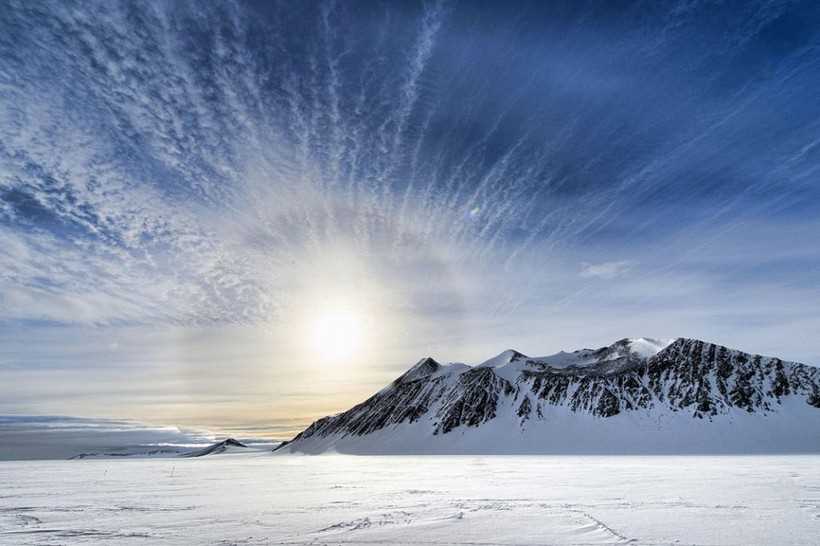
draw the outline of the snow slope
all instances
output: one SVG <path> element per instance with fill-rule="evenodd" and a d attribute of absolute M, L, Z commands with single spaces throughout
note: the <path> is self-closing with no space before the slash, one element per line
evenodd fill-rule
<path fill-rule="evenodd" d="M 369 399 L 342 414 L 318 420 L 277 452 L 285 453 L 311 453 L 334 452 L 365 454 L 444 453 L 745 453 L 820 452 L 820 368 L 746 353 L 698 340 L 681 338 L 666 342 L 639 338 L 620 340 L 606 347 L 532 358 L 510 349 L 476 366 L 442 365 L 428 357 Z"/>

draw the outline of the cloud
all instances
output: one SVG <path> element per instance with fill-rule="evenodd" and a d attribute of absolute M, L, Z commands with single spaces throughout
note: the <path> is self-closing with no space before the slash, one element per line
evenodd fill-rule
<path fill-rule="evenodd" d="M 598 263 L 597 264 L 583 263 L 581 269 L 580 276 L 584 278 L 596 278 L 608 280 L 624 276 L 633 269 L 636 264 L 631 261 L 623 261 L 614 261 Z"/>
<path fill-rule="evenodd" d="M 0 460 L 68 458 L 83 453 L 90 453 L 108 450 L 147 450 L 163 446 L 174 447 L 189 447 L 205 445 L 214 441 L 215 436 L 207 432 L 168 426 L 152 426 L 129 420 L 82 418 L 61 416 L 0 415 L 0 437 L 4 438 L 0 445 Z"/>

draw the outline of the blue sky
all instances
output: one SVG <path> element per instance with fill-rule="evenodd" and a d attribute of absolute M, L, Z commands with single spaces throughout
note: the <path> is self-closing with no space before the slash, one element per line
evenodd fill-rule
<path fill-rule="evenodd" d="M 677 2 L 600 4 L 577 2 L 321 2 L 317 3 L 181 2 L 11 2 L 0 13 L 0 390 L 0 413 L 102 416 L 287 435 L 315 417 L 342 409 L 372 392 L 426 353 L 443 360 L 478 361 L 511 346 L 531 354 L 606 344 L 626 336 L 698 337 L 755 352 L 820 364 L 820 251 L 816 241 L 820 232 L 820 6 L 813 2 Z M 365 334 L 356 356 L 331 365 L 307 346 L 311 321 L 333 307 L 355 308 Z"/>

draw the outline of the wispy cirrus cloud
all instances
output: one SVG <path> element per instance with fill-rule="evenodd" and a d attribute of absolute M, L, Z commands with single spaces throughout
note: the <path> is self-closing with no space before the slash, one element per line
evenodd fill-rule
<path fill-rule="evenodd" d="M 548 32 L 533 47 L 543 57 L 521 56 L 514 36 L 547 24 L 536 4 L 517 7 L 530 21 L 491 26 L 475 9 L 433 2 L 400 12 L 412 24 L 395 33 L 399 12 L 373 5 L 366 18 L 336 3 L 294 13 L 279 7 L 98 4 L 93 10 L 34 3 L 12 3 L 4 13 L 2 134 L 0 192 L 4 253 L 4 318 L 94 323 L 131 322 L 257 322 L 279 317 L 288 304 L 288 282 L 303 269 L 326 266 L 314 258 L 344 245 L 378 269 L 420 267 L 435 259 L 460 278 L 486 271 L 486 285 L 502 263 L 506 275 L 553 268 L 562 251 L 589 240 L 614 237 L 615 245 L 663 237 L 675 232 L 662 221 L 671 211 L 681 215 L 678 227 L 715 221 L 811 199 L 815 120 L 809 101 L 788 100 L 806 111 L 773 148 L 742 136 L 777 122 L 780 103 L 811 88 L 811 57 L 797 45 L 780 51 L 781 61 L 770 79 L 755 79 L 762 60 L 746 55 L 747 76 L 736 73 L 732 65 L 708 64 L 710 50 L 725 51 L 727 58 L 765 45 L 767 29 L 781 26 L 786 7 L 766 11 L 751 4 L 735 17 L 756 21 L 730 36 L 699 29 L 706 46 L 676 47 L 711 13 L 705 8 L 679 10 L 650 21 L 638 34 L 617 26 L 621 16 L 603 9 L 563 21 L 561 31 L 578 39 L 554 43 Z M 548 288 L 538 277 L 497 285 L 495 293 L 511 311 Z M 584 19 L 611 20 L 619 42 L 601 59 L 590 52 L 597 38 L 587 34 Z M 674 87 L 682 57 L 691 68 L 685 94 Z M 646 99 L 669 93 L 677 98 L 672 109 Z M 581 273 L 590 279 L 613 274 L 592 265 Z M 473 32 L 458 22 L 474 16 L 480 22 Z M 610 67 L 623 59 L 641 59 L 615 72 Z M 498 47 L 476 49 L 478 35 Z M 663 74 L 647 86 L 646 74 Z M 714 74 L 725 74 L 719 85 L 712 83 Z M 702 106 L 707 115 L 689 115 Z M 527 293 L 509 287 L 527 284 Z M 348 30 L 364 25 L 367 34 Z"/>
<path fill-rule="evenodd" d="M 377 351 L 367 355 L 369 388 L 421 353 L 435 350 L 455 359 L 482 358 L 497 345 L 537 344 L 533 351 L 572 347 L 577 332 L 604 343 L 613 335 L 675 336 L 687 332 L 742 344 L 767 339 L 758 350 L 793 351 L 794 358 L 818 354 L 804 334 L 817 322 L 805 314 L 805 302 L 818 301 L 817 205 L 818 133 L 817 14 L 808 5 L 753 2 L 731 6 L 682 3 L 647 11 L 645 4 L 610 7 L 532 2 L 487 6 L 442 2 L 395 5 L 319 3 L 296 10 L 286 4 L 97 2 L 89 4 L 10 1 L 0 15 L 0 334 L 10 341 L 30 337 L 0 354 L 0 373 L 28 385 L 17 404 L 46 404 L 48 367 L 75 370 L 62 380 L 99 405 L 83 413 L 94 414 L 119 386 L 116 377 L 83 375 L 82 370 L 121 365 L 135 384 L 146 365 L 161 362 L 168 370 L 150 377 L 159 397 L 219 401 L 218 385 L 188 372 L 216 352 L 249 376 L 230 387 L 258 402 L 266 368 L 310 368 L 291 328 L 303 311 L 328 293 L 354 295 L 376 312 L 387 333 Z M 103 348 L 129 335 L 119 351 L 83 352 L 73 345 L 79 337 Z M 311 379 L 293 374 L 269 383 L 301 390 Z M 632 310 L 627 321 L 598 320 L 627 306 Z M 318 398 L 300 398 L 299 419 L 305 419 Z M 199 413 L 169 403 L 166 408 L 194 420 Z M 263 347 L 252 357 L 231 351 L 242 346 Z M 207 372 L 222 381 L 229 375 L 210 363 Z M 741 309 L 754 331 L 725 309 Z M 47 338 L 55 350 L 26 349 Z M 120 393 L 144 402 L 151 393 Z"/>

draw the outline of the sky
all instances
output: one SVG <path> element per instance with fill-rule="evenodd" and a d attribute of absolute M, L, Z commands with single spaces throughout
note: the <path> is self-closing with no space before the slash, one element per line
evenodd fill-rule
<path fill-rule="evenodd" d="M 123 420 L 286 439 L 318 417 L 343 410 L 382 387 L 423 356 L 475 364 L 511 347 L 533 356 L 608 344 L 623 337 L 691 337 L 810 364 L 820 364 L 820 7 L 817 2 L 198 2 L 48 2 L 7 0 L 0 12 L 0 412 L 23 428 L 30 416 Z"/>

